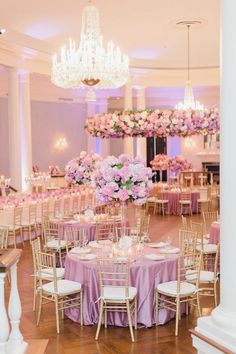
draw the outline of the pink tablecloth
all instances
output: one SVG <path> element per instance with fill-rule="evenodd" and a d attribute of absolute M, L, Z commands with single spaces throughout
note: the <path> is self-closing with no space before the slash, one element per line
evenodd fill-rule
<path fill-rule="evenodd" d="M 172 215 L 178 215 L 179 213 L 180 207 L 179 203 L 180 197 L 180 192 L 177 192 L 168 191 L 164 192 L 164 199 L 170 200 L 169 201 L 169 214 Z M 193 192 L 192 193 L 192 212 L 195 213 L 197 212 L 197 201 L 200 197 L 200 193 L 196 191 L 195 191 Z"/>
<path fill-rule="evenodd" d="M 138 313 L 138 325 L 149 327 L 155 323 L 155 287 L 160 283 L 176 279 L 177 267 L 177 255 L 166 255 L 165 260 L 159 261 L 150 261 L 142 256 L 138 259 L 130 264 L 130 285 L 137 287 Z M 65 279 L 77 281 L 81 283 L 83 288 L 83 316 L 85 325 L 90 325 L 98 322 L 99 310 L 99 303 L 98 301 L 100 294 L 99 284 L 96 261 L 81 261 L 77 255 L 73 254 L 68 254 L 65 263 Z M 123 313 L 109 313 L 108 318 L 108 324 L 120 326 L 128 326 L 127 315 Z M 80 322 L 79 314 L 79 310 L 75 309 L 68 309 L 65 314 L 72 320 L 76 322 Z M 159 311 L 159 323 L 163 324 L 170 319 L 172 314 L 168 311 L 164 309 Z M 144 253 L 156 253 L 153 249 L 145 248 Z"/>
<path fill-rule="evenodd" d="M 218 244 L 220 241 L 220 226 L 219 222 L 213 222 L 211 225 L 210 230 L 210 234 L 209 243 L 214 244 Z"/>
<path fill-rule="evenodd" d="M 74 229 L 78 230 L 78 228 L 82 228 L 86 229 L 86 234 L 88 241 L 92 241 L 95 240 L 96 236 L 96 225 L 93 223 L 80 224 L 79 222 L 77 223 L 74 222 L 74 220 L 71 224 L 70 221 L 65 221 L 67 222 L 60 222 L 60 237 L 61 239 L 65 239 L 65 230 L 72 231 L 74 227 Z"/>

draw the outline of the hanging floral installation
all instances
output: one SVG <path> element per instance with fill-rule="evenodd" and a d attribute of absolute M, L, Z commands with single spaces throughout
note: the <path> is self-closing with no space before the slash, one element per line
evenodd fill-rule
<path fill-rule="evenodd" d="M 104 114 L 93 117 L 89 117 L 86 122 L 85 128 L 89 134 L 96 137 L 109 138 L 139 137 L 147 137 L 188 136 L 199 134 L 205 135 L 216 134 L 220 128 L 220 117 L 218 109 L 213 109 L 201 111 L 189 110 L 185 111 L 173 110 L 156 110 L 132 111 L 117 112 Z"/>

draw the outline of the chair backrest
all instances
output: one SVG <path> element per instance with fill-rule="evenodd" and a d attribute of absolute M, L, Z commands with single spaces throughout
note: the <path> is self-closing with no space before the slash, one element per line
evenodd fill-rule
<path fill-rule="evenodd" d="M 112 221 L 109 221 L 105 222 L 101 222 L 96 224 L 96 239 L 97 241 L 101 240 L 105 240 L 109 239 L 109 237 L 112 233 L 115 237 L 115 233 L 114 224 Z"/>
<path fill-rule="evenodd" d="M 51 269 L 49 270 L 53 269 L 52 276 L 53 274 L 52 279 L 54 286 L 54 292 L 57 293 L 58 291 L 57 281 L 56 270 L 56 258 L 55 254 L 46 253 L 39 251 L 36 254 L 36 267 L 38 271 L 40 283 L 41 288 L 42 287 L 43 279 L 47 279 L 48 275 L 48 270 Z"/>
<path fill-rule="evenodd" d="M 38 251 L 39 252 L 41 252 L 41 246 L 40 239 L 39 237 L 35 239 L 36 240 L 31 241 L 32 253 L 33 259 L 34 273 L 36 274 L 37 270 L 38 272 L 37 263 L 37 259 L 36 259 Z"/>
<path fill-rule="evenodd" d="M 48 217 L 49 213 L 49 201 L 43 201 L 41 205 L 41 212 L 42 220 L 44 217 Z"/>
<path fill-rule="evenodd" d="M 183 192 L 183 190 L 180 194 L 180 200 L 183 201 L 191 201 L 192 196 L 191 192 L 187 191 L 188 192 Z"/>
<path fill-rule="evenodd" d="M 204 227 L 204 232 L 208 233 L 210 226 L 212 222 L 217 221 L 219 216 L 218 211 L 203 211 L 202 214 L 203 221 Z"/>
<path fill-rule="evenodd" d="M 179 246 L 181 250 L 182 254 L 194 253 L 196 252 L 197 234 L 195 231 L 187 230 L 179 230 Z"/>
<path fill-rule="evenodd" d="M 132 237 L 133 241 L 137 242 L 140 238 L 141 237 L 140 230 L 136 227 L 124 226 L 120 225 L 115 228 L 116 240 L 117 241 L 123 236 L 128 236 Z"/>
<path fill-rule="evenodd" d="M 108 208 L 107 205 L 103 204 L 101 205 L 97 205 L 96 208 L 96 214 L 106 214 L 108 212 Z"/>
<path fill-rule="evenodd" d="M 150 217 L 150 215 L 147 215 L 143 217 L 140 220 L 140 234 L 143 235 L 148 235 L 149 231 Z M 138 224 L 137 225 L 138 227 Z"/>
<path fill-rule="evenodd" d="M 109 259 L 103 258 L 97 260 L 100 286 L 101 296 L 104 297 L 104 291 L 105 287 L 111 287 L 115 289 L 118 288 L 123 288 L 123 296 L 127 298 L 129 297 L 129 261 L 122 262 L 117 258 Z"/>
<path fill-rule="evenodd" d="M 177 294 L 180 294 L 181 287 L 181 283 L 184 282 L 190 282 L 196 286 L 196 288 L 199 288 L 200 273 L 202 262 L 202 253 L 200 252 L 198 253 L 189 251 L 182 256 L 179 256 L 178 261 L 177 283 Z"/>
<path fill-rule="evenodd" d="M 61 213 L 61 199 L 55 199 L 54 202 L 54 216 L 60 215 Z"/>
<path fill-rule="evenodd" d="M 89 239 L 88 236 L 88 228 L 81 227 L 80 225 L 70 225 L 72 226 L 67 225 L 65 231 L 65 235 L 66 245 L 70 245 L 71 247 L 75 247 L 79 246 L 80 247 L 85 246 Z"/>
<path fill-rule="evenodd" d="M 58 239 L 59 237 L 59 227 L 60 227 L 59 223 L 52 222 L 49 218 L 45 217 L 43 220 L 43 231 L 44 239 L 45 243 L 51 240 L 52 239 Z"/>
<path fill-rule="evenodd" d="M 79 210 L 79 197 L 78 195 L 74 195 L 72 199 L 72 211 L 73 213 L 77 213 Z"/>
<path fill-rule="evenodd" d="M 8 227 L 2 226 L 0 226 L 0 249 L 7 249 L 8 243 Z"/>
<path fill-rule="evenodd" d="M 30 223 L 35 222 L 36 224 L 37 214 L 37 209 L 38 205 L 36 204 L 30 204 L 29 207 L 29 221 Z"/>
<path fill-rule="evenodd" d="M 70 197 L 66 197 L 64 198 L 63 209 L 64 215 L 69 215 L 70 213 Z"/>
<path fill-rule="evenodd" d="M 22 223 L 22 214 L 23 208 L 21 207 L 15 207 L 14 209 L 13 216 L 13 220 L 14 226 L 19 225 L 23 224 Z"/>

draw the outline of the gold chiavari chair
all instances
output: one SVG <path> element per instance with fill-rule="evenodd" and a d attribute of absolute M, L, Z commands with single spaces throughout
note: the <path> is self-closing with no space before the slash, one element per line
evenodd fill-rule
<path fill-rule="evenodd" d="M 44 246 L 44 248 L 46 252 L 54 253 L 59 256 L 60 267 L 62 267 L 62 260 L 65 256 L 66 255 L 68 250 L 67 248 L 68 246 L 66 240 L 62 240 L 60 236 L 60 224 L 52 221 L 48 218 L 44 218 L 43 223 Z"/>
<path fill-rule="evenodd" d="M 1 251 L 3 249 L 7 249 L 8 243 L 8 232 L 9 230 L 7 226 L 1 226 L 0 224 L 0 247 Z"/>
<path fill-rule="evenodd" d="M 209 243 L 208 239 L 206 235 L 204 235 L 204 228 L 202 223 L 200 222 L 196 222 L 191 220 L 190 223 L 190 229 L 195 232 L 197 233 L 197 244 L 201 246 L 202 250 L 204 245 Z"/>
<path fill-rule="evenodd" d="M 158 191 L 156 195 L 156 211 L 160 213 L 164 216 L 166 211 L 168 214 L 169 210 L 169 200 L 164 198 L 164 194 L 163 191 Z"/>
<path fill-rule="evenodd" d="M 196 253 L 197 240 L 197 236 L 198 236 L 197 232 L 190 230 L 179 230 L 179 247 L 181 251 L 182 254 Z"/>
<path fill-rule="evenodd" d="M 24 246 L 24 236 L 22 228 L 22 207 L 15 207 L 13 211 L 13 223 L 9 225 L 7 225 L 9 229 L 8 236 L 8 240 L 12 238 L 13 240 L 14 247 L 16 248 L 16 239 L 19 234 L 23 248 Z"/>
<path fill-rule="evenodd" d="M 147 199 L 146 204 L 146 213 L 148 214 L 150 211 L 150 209 L 153 214 L 154 216 L 156 213 L 156 206 L 157 208 L 156 199 L 157 199 L 155 195 L 154 195 L 152 196 L 151 196 Z"/>
<path fill-rule="evenodd" d="M 59 319 L 59 312 L 61 311 L 62 315 L 62 319 L 64 319 L 64 310 L 68 308 L 80 308 L 80 321 L 83 326 L 82 296 L 82 287 L 80 283 L 74 281 L 62 279 L 58 280 L 57 276 L 56 265 L 56 259 L 55 254 L 50 254 L 41 252 L 37 252 L 36 257 L 37 266 L 39 274 L 39 296 L 40 296 L 38 313 L 37 320 L 37 325 L 39 325 L 40 318 L 41 314 L 42 305 L 46 304 L 50 302 L 55 302 L 57 334 L 61 333 L 60 332 Z M 51 282 L 44 283 L 43 278 L 48 275 L 48 270 L 52 270 L 53 277 Z"/>
<path fill-rule="evenodd" d="M 26 230 L 28 237 L 31 243 L 32 238 L 32 234 L 34 231 L 34 237 L 37 237 L 38 224 L 37 221 L 37 211 L 38 205 L 36 204 L 30 204 L 29 207 L 28 215 L 28 219 L 23 221 L 22 222 L 21 227 L 22 225 L 22 230 L 23 234 Z"/>
<path fill-rule="evenodd" d="M 181 318 L 181 304 L 185 304 L 187 315 L 188 313 L 188 306 L 193 305 L 197 307 L 199 316 L 201 316 L 200 300 L 198 291 L 199 285 L 199 277 L 201 261 L 201 255 L 194 252 L 188 252 L 178 257 L 177 274 L 177 280 L 163 283 L 157 285 L 156 290 L 156 325 L 158 325 L 158 314 L 160 309 L 167 309 L 172 311 L 176 313 L 175 334 L 177 337 L 178 331 L 179 321 Z M 189 283 L 186 278 L 186 273 L 191 272 L 193 279 Z"/>
<path fill-rule="evenodd" d="M 211 223 L 218 220 L 219 216 L 218 211 L 205 211 L 207 212 L 202 212 L 202 215 L 204 227 L 204 233 L 208 234 L 209 232 L 210 227 Z"/>
<path fill-rule="evenodd" d="M 149 231 L 150 219 L 150 215 L 146 215 L 142 217 L 141 217 L 139 221 L 138 223 L 137 221 L 137 226 L 139 230 L 141 236 L 146 236 L 148 239 Z"/>
<path fill-rule="evenodd" d="M 129 286 L 129 261 L 121 262 L 117 259 L 98 259 L 98 270 L 100 286 L 100 307 L 99 320 L 96 334 L 95 339 L 98 340 L 99 335 L 102 322 L 103 314 L 104 314 L 105 321 L 104 322 L 105 328 L 107 328 L 107 313 L 111 311 L 112 312 L 126 312 L 128 316 L 128 320 L 131 337 L 132 342 L 134 342 L 134 336 L 132 324 L 132 314 L 134 317 L 134 326 L 137 330 L 137 288 Z"/>
<path fill-rule="evenodd" d="M 191 191 L 187 192 L 181 192 L 180 195 L 179 205 L 180 207 L 180 214 L 183 214 L 184 209 L 188 208 L 189 214 L 192 215 L 192 195 Z"/>
<path fill-rule="evenodd" d="M 31 242 L 32 251 L 33 263 L 34 275 L 33 273 L 34 281 L 34 288 L 33 307 L 33 311 L 35 311 L 36 307 L 36 299 L 38 291 L 39 285 L 40 287 L 39 280 L 39 270 L 37 266 L 37 261 L 36 256 L 37 258 L 37 253 L 42 251 L 41 246 L 40 238 L 39 237 L 37 238 Z M 48 268 L 46 272 L 46 269 L 45 272 L 44 276 L 42 280 L 48 281 L 52 281 L 53 279 L 53 268 Z M 57 279 L 63 279 L 64 277 L 65 269 L 63 268 L 56 268 L 56 275 Z"/>
<path fill-rule="evenodd" d="M 110 206 L 108 207 L 107 205 L 103 204 L 99 205 L 97 205 L 96 208 L 96 214 L 107 214 L 110 207 Z"/>
<path fill-rule="evenodd" d="M 197 213 L 199 213 L 205 211 L 209 211 L 211 206 L 211 189 L 208 187 L 204 187 L 206 188 L 200 188 L 200 197 L 201 198 L 197 199 Z"/>
<path fill-rule="evenodd" d="M 214 297 L 214 301 L 215 307 L 218 305 L 217 296 L 217 284 L 219 280 L 219 258 L 220 248 L 218 244 L 217 246 L 217 250 L 215 255 L 212 259 L 213 254 L 212 256 L 207 258 L 207 263 L 205 263 L 205 265 L 204 269 L 201 269 L 199 275 L 199 293 L 200 297 L 205 296 L 207 296 Z M 186 281 L 190 281 L 194 280 L 195 275 L 190 271 L 189 271 L 187 272 L 186 273 Z"/>
<path fill-rule="evenodd" d="M 72 248 L 86 246 L 87 242 L 88 244 L 89 237 L 88 232 L 88 228 L 80 226 L 80 225 L 69 225 L 66 227 L 65 234 L 65 238 L 67 247 L 67 251 Z"/>

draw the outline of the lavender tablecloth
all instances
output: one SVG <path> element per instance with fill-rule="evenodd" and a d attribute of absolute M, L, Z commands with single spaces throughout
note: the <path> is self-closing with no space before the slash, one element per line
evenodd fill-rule
<path fill-rule="evenodd" d="M 78 227 L 82 229 L 82 228 L 86 229 L 86 234 L 88 241 L 94 241 L 96 237 L 96 227 L 95 223 L 82 223 L 82 224 L 78 222 L 74 223 L 76 222 L 64 221 L 66 222 L 60 222 L 60 229 L 59 234 L 61 239 L 65 239 L 65 234 L 66 230 L 71 231 L 74 229 L 78 230 Z"/>
<path fill-rule="evenodd" d="M 142 256 L 130 264 L 130 285 L 137 287 L 138 315 L 138 322 L 139 326 L 151 327 L 155 322 L 155 287 L 160 283 L 176 279 L 177 267 L 177 254 L 171 255 L 166 255 L 164 260 L 160 261 L 152 261 L 148 260 Z M 81 283 L 83 288 L 83 316 L 85 325 L 91 325 L 98 322 L 99 310 L 99 303 L 98 301 L 100 294 L 97 266 L 96 261 L 81 261 L 77 255 L 71 253 L 67 255 L 65 262 L 65 279 L 77 281 Z M 124 313 L 115 313 L 108 314 L 108 324 L 119 326 L 128 326 L 127 315 Z M 173 314 L 164 309 L 159 311 L 159 324 L 163 324 L 169 320 Z M 78 309 L 68 309 L 65 314 L 72 320 L 76 322 L 80 321 Z M 152 249 L 145 248 L 144 253 L 158 253 Z"/>
<path fill-rule="evenodd" d="M 209 243 L 212 244 L 218 244 L 220 241 L 220 226 L 219 222 L 213 222 L 211 225 L 210 230 L 210 234 Z"/>
<path fill-rule="evenodd" d="M 166 191 L 164 193 L 164 199 L 168 200 L 169 202 L 169 214 L 172 215 L 178 215 L 179 213 L 180 207 L 179 202 L 181 193 L 180 192 Z M 198 191 L 194 191 L 191 196 L 192 198 L 192 212 L 195 213 L 197 212 L 197 201 L 200 197 L 200 193 Z"/>

